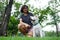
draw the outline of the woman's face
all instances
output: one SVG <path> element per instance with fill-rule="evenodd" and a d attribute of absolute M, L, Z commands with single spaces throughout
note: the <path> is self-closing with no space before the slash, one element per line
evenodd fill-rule
<path fill-rule="evenodd" d="M 27 13 L 28 9 L 26 6 L 23 10 L 24 13 Z"/>

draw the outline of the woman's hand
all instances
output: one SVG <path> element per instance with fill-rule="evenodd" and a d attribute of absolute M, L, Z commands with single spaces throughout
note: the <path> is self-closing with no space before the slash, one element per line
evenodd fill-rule
<path fill-rule="evenodd" d="M 30 25 L 25 23 L 24 25 L 27 27 L 30 27 Z"/>

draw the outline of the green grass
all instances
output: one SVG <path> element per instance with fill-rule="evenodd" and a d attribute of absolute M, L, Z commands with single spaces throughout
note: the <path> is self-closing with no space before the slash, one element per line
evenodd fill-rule
<path fill-rule="evenodd" d="M 36 37 L 0 37 L 0 40 L 60 40 L 60 37 L 42 37 L 44 38 Z"/>

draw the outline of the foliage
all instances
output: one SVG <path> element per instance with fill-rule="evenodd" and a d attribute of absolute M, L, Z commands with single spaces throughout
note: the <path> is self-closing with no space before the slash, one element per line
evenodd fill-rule
<path fill-rule="evenodd" d="M 52 19 L 53 21 L 49 23 L 45 24 L 48 25 L 54 24 L 55 26 L 55 21 L 58 23 L 60 23 L 60 17 L 57 15 L 56 17 L 56 13 L 58 13 L 60 11 L 56 9 L 57 11 L 55 13 L 54 9 L 55 11 L 54 7 L 51 7 L 50 5 L 45 9 L 42 10 L 37 8 L 31 7 L 31 5 L 26 3 L 30 0 L 25 0 L 24 4 L 27 4 L 29 7 L 29 11 L 31 11 L 35 16 L 37 14 L 39 17 L 39 22 L 41 25 L 42 26 L 43 26 L 42 23 L 44 20 L 47 20 L 47 16 L 48 14 L 52 16 L 50 17 L 54 17 Z M 18 17 L 20 14 L 20 9 L 21 5 L 24 5 L 20 2 L 21 3 L 18 3 L 14 1 L 14 4 L 12 5 L 14 5 L 16 9 L 14 10 L 16 10 L 12 16 L 10 18 L 8 26 L 7 34 L 10 35 L 16 34 L 18 30 L 17 27 L 17 26 L 19 22 Z M 1 13 L 4 13 L 4 9 L 8 2 L 7 0 L 6 2 L 2 3 L 1 1 L 0 4 L 0 16 L 1 14 L 4 15 Z M 60 5 L 58 1 L 56 4 L 58 4 L 57 7 Z M 53 1 L 49 2 L 51 3 L 55 2 Z M 0 18 L 1 20 L 1 15 Z M 53 3 L 52 5 L 54 5 Z M 11 12 L 11 14 L 12 14 L 12 13 Z M 49 34 L 49 33 L 48 32 L 48 34 Z M 51 35 L 52 35 L 52 34 L 51 33 Z"/>
<path fill-rule="evenodd" d="M 0 2 L 0 21 L 2 21 L 2 17 L 4 12 L 5 6 L 4 8 L 4 3 Z"/>
<path fill-rule="evenodd" d="M 1 0 L 0 3 L 0 21 L 1 23 L 3 19 L 2 18 L 4 14 L 6 5 L 8 4 L 8 2 L 7 4 L 8 0 Z"/>
<path fill-rule="evenodd" d="M 53 22 L 60 23 L 60 16 L 58 16 L 58 12 L 60 12 L 59 8 L 58 10 L 57 8 L 60 6 L 59 2 L 60 2 L 59 0 L 51 0 L 49 3 L 50 8 L 51 12 L 50 14 L 53 18 L 52 19 L 53 21 L 49 23 L 52 24 L 52 22 L 55 26 L 55 23 Z M 52 5 L 51 6 L 51 4 L 52 4 Z"/>
<path fill-rule="evenodd" d="M 8 33 L 7 31 L 8 35 L 12 35 L 17 34 L 18 29 L 16 28 L 19 26 L 17 26 L 19 22 L 19 20 L 18 20 L 13 16 L 11 16 L 10 19 L 8 26 L 8 31 L 7 29 Z"/>
<path fill-rule="evenodd" d="M 45 36 L 48 37 L 56 37 L 56 32 L 52 31 L 54 32 L 45 32 Z M 60 37 L 60 33 L 59 31 L 59 35 Z"/>
<path fill-rule="evenodd" d="M 52 19 L 53 21 L 47 24 L 54 24 L 56 27 L 56 32 L 57 36 L 59 36 L 58 31 L 58 23 L 60 23 L 60 18 L 57 13 L 60 12 L 60 10 L 56 9 L 60 6 L 59 2 L 60 2 L 59 0 L 51 0 L 49 3 L 49 5 L 52 11 L 50 14 L 53 18 Z M 50 5 L 51 4 L 53 5 Z"/>
<path fill-rule="evenodd" d="M 48 14 L 52 16 L 55 15 L 55 14 L 52 9 L 53 8 L 49 6 L 45 9 L 43 9 L 43 10 L 32 7 L 28 4 L 29 8 L 29 11 L 33 12 L 34 16 L 35 15 L 37 14 L 39 17 L 39 23 L 40 23 L 42 27 L 43 25 L 41 23 L 45 20 L 47 20 L 47 16 Z M 16 8 L 16 10 L 15 8 L 16 12 L 15 11 L 13 15 L 15 18 L 19 18 L 18 17 L 20 14 L 19 8 L 22 7 L 20 6 L 24 4 L 21 3 L 17 3 L 15 2 L 14 4 Z M 46 25 L 50 24 L 54 24 L 55 21 L 50 22 L 52 23 L 47 23 Z M 29 1 L 25 0 L 24 5 L 25 4 Z M 52 20 L 55 20 L 53 18 L 55 17 L 53 17 Z M 31 9 L 32 9 L 32 10 L 31 11 Z M 58 17 L 57 16 L 57 18 L 58 18 Z M 12 22 L 12 24 L 13 24 L 13 23 Z"/>

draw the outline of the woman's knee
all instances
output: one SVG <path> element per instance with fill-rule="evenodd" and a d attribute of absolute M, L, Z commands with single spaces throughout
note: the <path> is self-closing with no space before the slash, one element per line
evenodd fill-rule
<path fill-rule="evenodd" d="M 29 31 L 27 35 L 29 36 L 27 37 L 33 37 L 33 32 L 31 31 L 30 32 Z"/>
<path fill-rule="evenodd" d="M 24 28 L 24 25 L 22 24 L 18 24 L 18 29 Z"/>
<path fill-rule="evenodd" d="M 22 24 L 18 24 L 18 28 L 19 30 Z"/>

